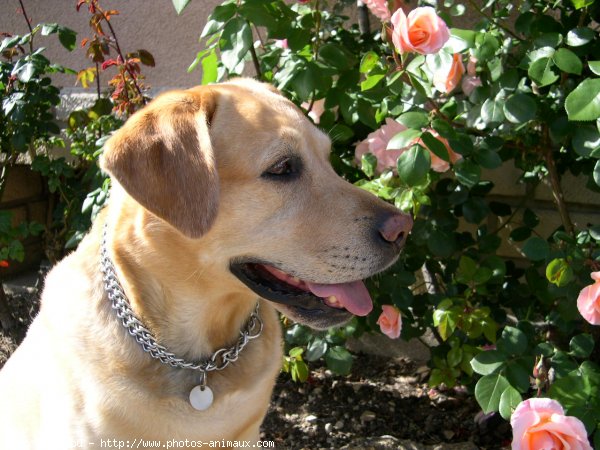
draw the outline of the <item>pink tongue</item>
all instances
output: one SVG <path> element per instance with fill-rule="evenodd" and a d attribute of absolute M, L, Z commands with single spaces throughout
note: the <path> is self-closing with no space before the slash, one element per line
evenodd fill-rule
<path fill-rule="evenodd" d="M 319 284 L 307 282 L 307 286 L 314 295 L 324 298 L 331 296 L 335 296 L 341 305 L 351 313 L 358 316 L 366 316 L 373 308 L 372 300 L 366 287 L 362 281 L 353 282 L 338 284 Z"/>

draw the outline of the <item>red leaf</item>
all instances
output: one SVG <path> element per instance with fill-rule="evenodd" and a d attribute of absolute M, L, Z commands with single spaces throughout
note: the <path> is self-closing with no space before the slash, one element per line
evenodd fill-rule
<path fill-rule="evenodd" d="M 5 268 L 9 267 L 9 262 L 6 260 L 1 260 L 0 263 L 0 267 Z"/>
<path fill-rule="evenodd" d="M 120 65 L 119 64 L 115 59 L 110 59 L 108 60 L 107 60 L 102 63 L 101 68 L 102 70 L 106 70 L 108 67 Z"/>

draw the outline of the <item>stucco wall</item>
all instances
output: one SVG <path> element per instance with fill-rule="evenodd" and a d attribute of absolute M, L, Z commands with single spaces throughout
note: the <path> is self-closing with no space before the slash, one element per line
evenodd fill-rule
<path fill-rule="evenodd" d="M 156 88 L 173 87 L 187 87 L 200 83 L 201 73 L 199 69 L 191 73 L 187 73 L 187 69 L 200 49 L 198 39 L 208 16 L 220 0 L 192 0 L 181 16 L 177 15 L 170 0 L 103 0 L 101 4 L 107 9 L 117 9 L 122 13 L 111 20 L 124 52 L 146 49 L 154 55 L 157 67 L 143 69 L 149 85 Z M 78 45 L 83 38 L 92 35 L 88 24 L 90 15 L 84 6 L 78 13 L 75 8 L 76 0 L 23 0 L 26 10 L 34 25 L 41 22 L 50 23 L 55 22 L 75 30 L 78 34 Z M 43 37 L 39 36 L 35 46 L 42 45 L 48 48 L 45 55 L 52 61 L 76 70 L 92 66 L 91 61 L 86 58 L 84 49 L 78 47 L 70 53 L 60 45 L 56 36 Z M 15 0 L 2 0 L 3 11 L 0 15 L 0 31 L 16 34 L 23 34 L 28 31 L 25 20 L 19 12 L 19 2 Z M 74 76 L 57 76 L 55 80 L 60 87 L 74 87 Z M 104 74 L 104 83 L 109 78 Z"/>

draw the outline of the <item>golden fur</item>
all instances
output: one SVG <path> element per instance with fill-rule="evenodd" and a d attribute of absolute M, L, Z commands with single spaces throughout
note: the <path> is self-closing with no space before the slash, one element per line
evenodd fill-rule
<path fill-rule="evenodd" d="M 232 259 L 249 254 L 272 258 L 294 275 L 321 283 L 339 283 L 364 278 L 390 265 L 397 253 L 379 252 L 367 238 L 376 216 L 397 210 L 337 177 L 328 162 L 330 140 L 304 117 L 301 111 L 271 88 L 251 80 L 243 80 L 163 94 L 134 116 L 108 141 L 101 164 L 113 177 L 111 200 L 77 250 L 57 265 L 47 277 L 40 311 L 24 341 L 0 373 L 0 448 L 16 449 L 68 448 L 69 442 L 98 449 L 101 439 L 132 439 L 257 440 L 282 358 L 280 323 L 272 303 L 261 299 L 262 336 L 248 344 L 238 360 L 223 371 L 208 373 L 208 384 L 214 390 L 215 402 L 206 412 L 192 409 L 188 400 L 189 390 L 199 382 L 197 372 L 171 368 L 150 358 L 119 323 L 104 291 L 99 262 L 103 226 L 107 222 L 109 250 L 121 282 L 138 317 L 170 351 L 189 360 L 201 360 L 219 348 L 233 345 L 258 298 L 228 269 Z M 305 173 L 294 187 L 262 180 L 261 175 L 279 156 L 293 153 L 301 156 Z M 330 250 L 338 246 L 349 254 L 368 256 L 343 268 Z"/>

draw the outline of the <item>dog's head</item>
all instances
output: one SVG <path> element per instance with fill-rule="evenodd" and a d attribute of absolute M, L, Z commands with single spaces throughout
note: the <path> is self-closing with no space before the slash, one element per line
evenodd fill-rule
<path fill-rule="evenodd" d="M 134 116 L 108 141 L 102 161 L 103 168 L 142 206 L 177 230 L 203 253 L 197 258 L 227 273 L 233 286 L 248 288 L 272 303 L 290 318 L 317 328 L 324 328 L 346 322 L 352 314 L 367 315 L 372 308 L 372 302 L 361 280 L 385 269 L 395 262 L 412 226 L 412 219 L 395 208 L 339 178 L 329 163 L 330 139 L 306 119 L 300 110 L 270 86 L 250 80 L 240 79 L 226 83 L 163 94 Z"/>

